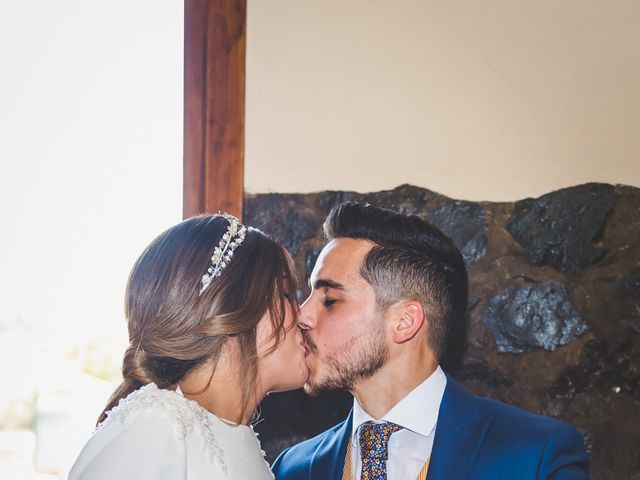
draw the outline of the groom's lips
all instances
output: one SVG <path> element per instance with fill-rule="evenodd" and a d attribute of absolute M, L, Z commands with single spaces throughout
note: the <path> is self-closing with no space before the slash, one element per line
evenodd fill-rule
<path fill-rule="evenodd" d="M 303 339 L 302 344 L 305 350 L 305 357 L 309 355 L 311 353 L 315 355 L 317 355 L 317 347 L 306 330 L 302 330 L 302 335 Z"/>

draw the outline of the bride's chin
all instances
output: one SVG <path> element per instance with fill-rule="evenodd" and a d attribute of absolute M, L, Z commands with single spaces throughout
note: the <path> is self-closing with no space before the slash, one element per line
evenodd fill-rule
<path fill-rule="evenodd" d="M 308 379 L 309 375 L 309 371 L 305 366 L 301 372 L 299 377 L 296 383 L 295 389 L 300 388 L 302 388 L 306 383 Z"/>
<path fill-rule="evenodd" d="M 309 370 L 303 362 L 303 365 L 299 372 L 297 376 L 290 375 L 287 377 L 281 378 L 277 385 L 272 386 L 272 388 L 268 389 L 268 393 L 282 392 L 284 391 L 295 390 L 304 387 L 308 380 L 309 376 Z"/>

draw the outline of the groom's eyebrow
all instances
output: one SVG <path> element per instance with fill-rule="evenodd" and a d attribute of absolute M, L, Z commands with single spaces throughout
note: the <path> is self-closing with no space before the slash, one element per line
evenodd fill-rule
<path fill-rule="evenodd" d="M 344 285 L 338 282 L 328 279 L 317 279 L 313 285 L 314 289 L 326 288 L 330 288 L 339 290 L 343 290 L 345 289 Z"/>

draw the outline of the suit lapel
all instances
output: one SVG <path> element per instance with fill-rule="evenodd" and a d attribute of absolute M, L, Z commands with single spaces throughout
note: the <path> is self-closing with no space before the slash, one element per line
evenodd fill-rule
<path fill-rule="evenodd" d="M 447 385 L 440 408 L 433 448 L 427 478 L 429 480 L 443 480 L 450 479 L 463 480 L 467 478 L 471 470 L 487 430 L 492 421 L 492 417 L 482 417 L 479 411 L 476 399 L 450 377 L 447 375 Z"/>
<path fill-rule="evenodd" d="M 447 386 L 441 403 L 428 473 L 427 480 L 464 480 L 468 478 L 487 431 L 492 421 L 492 416 L 482 416 L 478 409 L 477 399 L 447 375 Z M 314 452 L 309 473 L 309 480 L 322 480 L 341 479 L 343 470 L 347 446 L 351 438 L 353 412 L 351 411 L 345 422 L 334 431 L 327 433 Z"/>
<path fill-rule="evenodd" d="M 334 431 L 327 434 L 318 446 L 312 458 L 309 476 L 309 480 L 320 480 L 341 479 L 342 475 L 347 447 L 351 437 L 352 429 L 352 417 L 353 413 L 352 410 L 343 424 Z"/>

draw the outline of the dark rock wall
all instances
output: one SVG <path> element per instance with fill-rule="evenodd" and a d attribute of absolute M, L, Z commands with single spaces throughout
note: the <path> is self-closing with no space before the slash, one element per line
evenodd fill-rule
<path fill-rule="evenodd" d="M 640 188 L 589 183 L 512 203 L 473 202 L 454 200 L 422 188 L 404 185 L 392 190 L 365 194 L 333 191 L 310 194 L 266 194 L 246 196 L 245 222 L 262 229 L 284 244 L 294 257 L 303 285 L 299 296 L 306 297 L 306 280 L 324 243 L 321 226 L 328 211 L 340 201 L 357 200 L 426 218 L 451 236 L 464 254 L 471 280 L 467 331 L 456 336 L 443 363 L 446 370 L 472 391 L 574 424 L 582 433 L 590 455 L 591 472 L 594 479 L 617 479 L 640 478 Z M 256 427 L 271 461 L 284 447 L 314 435 L 344 419 L 352 403 L 348 394 L 339 391 L 312 400 L 299 391 L 270 395 L 262 404 L 262 420 Z"/>

